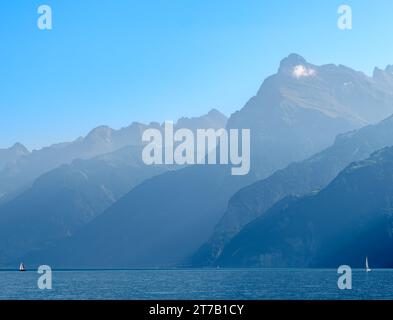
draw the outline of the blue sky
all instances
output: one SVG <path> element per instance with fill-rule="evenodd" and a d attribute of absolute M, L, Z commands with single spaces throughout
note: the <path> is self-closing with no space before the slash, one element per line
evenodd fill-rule
<path fill-rule="evenodd" d="M 344 64 L 370 74 L 375 66 L 383 67 L 393 63 L 393 43 L 391 39 L 393 28 L 393 2 L 389 0 L 316 1 L 310 0 L 241 0 L 235 1 L 209 0 L 44 0 L 5 0 L 0 2 L 0 129 L 0 147 L 8 147 L 18 140 L 30 148 L 36 148 L 56 142 L 72 140 L 102 123 L 118 129 L 135 121 L 149 122 L 153 121 L 174 120 L 181 116 L 197 116 L 215 107 L 228 115 L 242 107 L 257 90 L 265 78 L 276 71 L 280 60 L 292 52 L 299 53 L 309 61 L 318 64 L 329 63 Z M 350 4 L 353 10 L 353 31 L 342 31 L 337 28 L 337 9 L 340 4 Z M 43 4 L 49 4 L 53 11 L 53 31 L 42 31 L 37 28 L 37 7 Z"/>

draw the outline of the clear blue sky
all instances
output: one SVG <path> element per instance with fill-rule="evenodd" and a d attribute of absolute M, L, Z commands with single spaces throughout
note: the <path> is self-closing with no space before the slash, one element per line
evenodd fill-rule
<path fill-rule="evenodd" d="M 393 63 L 393 43 L 391 39 L 393 30 L 393 0 L 348 0 L 344 1 L 286 0 L 213 0 L 39 0 L 1 0 L 0 5 L 0 148 L 9 146 L 18 140 L 31 149 L 55 142 L 71 140 L 104 123 L 117 129 L 134 121 L 150 122 L 176 119 L 181 116 L 197 116 L 214 107 L 228 114 L 241 108 L 256 91 L 265 78 L 276 71 L 279 61 L 290 53 L 296 52 L 315 64 L 331 63 L 344 64 L 370 74 L 375 66 L 383 67 Z M 342 31 L 337 28 L 337 9 L 340 4 L 350 4 L 353 10 L 353 31 Z M 37 28 L 37 6 L 47 4 L 53 8 L 53 31 L 42 31 Z"/>

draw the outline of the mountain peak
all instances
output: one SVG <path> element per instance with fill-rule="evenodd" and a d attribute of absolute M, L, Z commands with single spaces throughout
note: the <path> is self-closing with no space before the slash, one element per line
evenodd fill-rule
<path fill-rule="evenodd" d="M 113 131 L 113 129 L 107 126 L 103 125 L 101 126 L 99 126 L 95 128 L 90 131 L 89 135 L 92 134 L 99 134 L 111 132 Z"/>
<path fill-rule="evenodd" d="M 89 132 L 86 138 L 87 139 L 94 139 L 94 140 L 98 139 L 102 139 L 106 140 L 110 139 L 111 136 L 114 130 L 111 128 L 107 126 L 100 126 L 96 128 Z"/>
<path fill-rule="evenodd" d="M 215 119 L 219 119 L 223 121 L 227 121 L 227 116 L 218 110 L 214 108 L 210 110 L 207 114 L 208 117 Z"/>
<path fill-rule="evenodd" d="M 373 77 L 373 78 L 382 83 L 391 83 L 393 75 L 393 65 L 388 65 L 384 70 L 382 69 L 377 68 L 379 67 L 374 68 Z"/>
<path fill-rule="evenodd" d="M 388 65 L 385 70 L 387 72 L 393 74 L 393 65 Z"/>
<path fill-rule="evenodd" d="M 315 74 L 315 67 L 309 63 L 301 56 L 297 54 L 291 54 L 285 58 L 281 61 L 278 73 L 289 76 L 299 79 L 300 78 L 312 76 Z"/>
<path fill-rule="evenodd" d="M 284 70 L 293 69 L 295 66 L 300 65 L 308 65 L 308 62 L 301 56 L 297 54 L 293 53 L 287 57 L 280 61 L 280 70 Z"/>
<path fill-rule="evenodd" d="M 180 118 L 176 123 L 176 127 L 182 127 L 191 129 L 196 130 L 194 129 L 211 128 L 224 128 L 226 125 L 227 120 L 228 120 L 226 116 L 216 109 L 211 109 L 208 113 L 198 117 L 190 117 L 192 118 L 184 117 Z"/>
<path fill-rule="evenodd" d="M 13 145 L 13 146 L 8 149 L 11 150 L 19 154 L 28 154 L 29 152 L 27 148 L 22 144 L 18 142 Z"/>

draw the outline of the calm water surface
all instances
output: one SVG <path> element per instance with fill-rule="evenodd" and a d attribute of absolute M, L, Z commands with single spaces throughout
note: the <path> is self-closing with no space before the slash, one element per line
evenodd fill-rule
<path fill-rule="evenodd" d="M 0 271 L 0 299 L 197 299 L 286 299 L 393 299 L 393 270 L 376 270 L 368 274 L 363 270 L 353 270 L 353 289 L 344 291 L 338 289 L 337 284 L 338 275 L 336 270 L 328 270 L 262 269 L 221 269 L 217 270 L 135 270 L 113 271 L 53 271 L 53 290 L 38 290 L 37 281 L 40 275 L 32 271 L 24 272 Z"/>

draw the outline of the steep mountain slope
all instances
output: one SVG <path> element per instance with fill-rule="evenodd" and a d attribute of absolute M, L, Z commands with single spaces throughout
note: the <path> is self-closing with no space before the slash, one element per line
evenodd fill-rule
<path fill-rule="evenodd" d="M 383 120 L 393 113 L 393 74 L 382 70 L 383 77 L 371 78 L 362 73 L 343 66 L 328 65 L 318 66 L 309 63 L 300 56 L 293 54 L 281 61 L 278 73 L 266 79 L 255 97 L 251 99 L 241 111 L 232 115 L 227 123 L 229 128 L 250 128 L 252 133 L 251 137 L 254 169 L 258 178 L 262 179 L 268 176 L 278 169 L 286 167 L 289 163 L 302 160 L 331 145 L 334 141 L 336 135 L 348 131 Z"/>
<path fill-rule="evenodd" d="M 391 254 L 393 247 L 393 148 L 389 147 L 373 153 L 367 160 L 353 163 L 345 169 L 324 189 L 317 194 L 306 196 L 300 199 L 286 198 L 269 210 L 265 214 L 248 224 L 224 249 L 218 261 L 221 266 L 301 267 L 336 267 L 343 264 L 348 264 L 353 267 L 363 267 L 367 255 L 375 268 L 382 268 L 393 267 L 393 258 Z"/>
<path fill-rule="evenodd" d="M 208 265 L 215 265 L 217 259 L 220 255 L 224 247 L 229 241 L 234 236 L 248 223 L 262 214 L 276 202 L 290 195 L 299 196 L 324 188 L 343 169 L 352 162 L 365 159 L 373 152 L 387 146 L 393 146 L 393 115 L 377 124 L 367 126 L 355 131 L 340 135 L 336 139 L 335 143 L 330 147 L 304 161 L 291 164 L 287 168 L 278 171 L 269 177 L 244 188 L 235 194 L 229 201 L 228 208 L 216 228 L 214 233 L 207 243 L 203 245 L 193 257 L 190 262 L 193 266 Z"/>
<path fill-rule="evenodd" d="M 12 147 L 4 149 L 0 149 L 0 171 L 8 164 L 14 163 L 18 161 L 20 158 L 29 154 L 29 152 L 26 148 L 26 147 L 19 143 L 15 143 Z M 6 202 L 7 200 L 13 196 L 10 193 L 5 190 L 6 188 L 2 190 L 0 190 L 0 204 Z"/>

